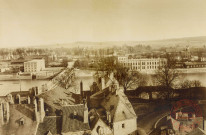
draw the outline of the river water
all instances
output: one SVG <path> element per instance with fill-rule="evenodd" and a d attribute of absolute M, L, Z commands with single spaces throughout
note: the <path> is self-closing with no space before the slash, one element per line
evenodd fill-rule
<path fill-rule="evenodd" d="M 20 91 L 21 88 L 22 91 L 26 91 L 32 87 L 39 86 L 40 86 L 48 82 L 50 80 L 21 80 L 21 84 L 20 81 L 0 81 L 0 96 L 2 96 L 6 95 L 11 92 L 14 91 Z M 201 82 L 202 86 L 206 87 L 206 73 L 185 73 L 183 74 L 182 75 L 181 80 L 187 80 L 185 79 L 192 80 L 199 80 Z M 81 78 L 81 80 L 85 82 L 84 84 L 85 86 L 87 82 L 87 78 Z"/>
<path fill-rule="evenodd" d="M 26 91 L 33 87 L 38 86 L 40 86 L 48 82 L 50 80 L 23 80 L 19 81 L 0 81 L 0 96 L 4 96 L 11 92 L 16 91 Z"/>

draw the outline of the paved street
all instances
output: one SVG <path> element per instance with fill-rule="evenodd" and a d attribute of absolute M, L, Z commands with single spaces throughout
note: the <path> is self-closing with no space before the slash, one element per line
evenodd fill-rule
<path fill-rule="evenodd" d="M 154 128 L 154 126 L 156 122 L 159 119 L 171 111 L 170 110 L 167 106 L 165 109 L 159 109 L 159 110 L 148 114 L 143 117 L 142 119 L 138 120 L 137 124 L 140 129 L 145 131 L 145 133 L 149 134 Z"/>

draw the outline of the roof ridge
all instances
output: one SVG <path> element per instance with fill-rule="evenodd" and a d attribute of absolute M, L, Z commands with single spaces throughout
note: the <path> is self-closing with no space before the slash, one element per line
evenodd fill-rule
<path fill-rule="evenodd" d="M 129 112 L 135 116 L 137 115 L 133 113 L 130 109 L 125 103 L 126 102 L 123 102 L 120 98 L 120 100 L 124 105 L 127 109 L 128 111 L 129 109 Z M 132 104 L 130 102 L 128 103 Z M 126 96 L 126 95 L 125 94 L 125 96 Z M 124 98 L 124 97 L 123 96 L 123 98 Z M 131 105 L 131 106 L 132 106 L 133 105 Z M 132 108 L 133 110 L 133 107 Z"/>
<path fill-rule="evenodd" d="M 48 117 L 48 118 L 51 117 L 63 117 L 61 116 L 45 116 L 45 118 Z"/>
<path fill-rule="evenodd" d="M 116 115 L 115 115 L 117 111 L 117 109 L 120 103 L 120 98 L 118 93 L 118 98 L 117 105 L 114 112 L 114 117 L 113 121 L 115 121 L 116 117 Z"/>
<path fill-rule="evenodd" d="M 80 106 L 85 104 L 75 104 L 73 105 L 63 105 L 63 107 L 72 106 Z"/>

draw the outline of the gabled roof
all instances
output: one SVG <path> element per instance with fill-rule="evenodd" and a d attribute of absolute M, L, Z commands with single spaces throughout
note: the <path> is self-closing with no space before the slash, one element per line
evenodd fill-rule
<path fill-rule="evenodd" d="M 34 106 L 31 104 L 10 104 L 9 107 L 10 113 L 10 117 L 8 123 L 1 127 L 0 132 L 1 135 L 9 135 L 13 134 L 18 135 L 30 135 L 35 133 L 36 131 L 37 126 L 38 126 L 37 122 L 33 120 L 34 116 L 34 111 L 32 106 Z M 24 120 L 23 125 L 19 126 L 19 122 L 22 120 Z"/>
<path fill-rule="evenodd" d="M 104 98 L 104 94 L 105 95 L 107 96 L 109 93 L 109 88 L 108 87 L 104 89 L 100 91 L 99 91 L 92 95 L 91 96 L 90 98 Z"/>
<path fill-rule="evenodd" d="M 101 122 L 103 125 L 111 130 L 111 128 L 106 124 L 104 120 L 102 120 L 100 115 L 98 113 L 96 109 L 92 109 L 92 111 L 91 109 L 89 113 L 91 114 L 90 117 L 90 127 L 92 131 L 94 129 L 96 124 L 99 122 Z M 92 117 L 94 118 L 91 118 Z"/>
<path fill-rule="evenodd" d="M 118 92 L 118 94 L 109 94 L 103 101 L 101 105 L 102 105 L 105 110 L 110 112 L 112 120 L 112 122 L 116 122 L 121 121 L 128 119 L 135 118 L 137 117 L 131 104 L 127 98 L 122 92 Z"/>
<path fill-rule="evenodd" d="M 61 130 L 62 118 L 59 116 L 48 116 L 44 117 L 43 123 L 40 123 L 37 130 L 37 134 L 35 135 L 49 135 L 51 134 L 56 135 L 60 134 L 59 135 L 61 134 Z"/>
<path fill-rule="evenodd" d="M 74 105 L 64 106 L 63 109 L 63 116 L 62 129 L 62 133 L 72 132 L 81 131 L 90 130 L 89 124 L 88 123 L 84 123 L 83 118 L 84 120 L 84 105 L 82 104 L 76 104 L 78 105 Z M 74 116 L 74 111 L 76 114 L 76 116 Z"/>
<path fill-rule="evenodd" d="M 52 135 L 52 133 L 50 131 L 46 134 L 48 135 Z"/>

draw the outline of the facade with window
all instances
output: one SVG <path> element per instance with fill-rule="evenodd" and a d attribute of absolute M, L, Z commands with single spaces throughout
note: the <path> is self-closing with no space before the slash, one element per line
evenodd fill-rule
<path fill-rule="evenodd" d="M 145 72 L 149 71 L 153 71 L 157 69 L 161 66 L 165 64 L 166 63 L 166 59 L 162 58 L 155 58 L 145 59 L 147 58 L 141 59 L 136 59 L 125 57 L 118 57 L 118 62 L 122 64 L 125 67 L 129 68 L 130 70 L 139 71 L 145 71 Z"/>
<path fill-rule="evenodd" d="M 29 73 L 34 72 L 38 72 L 44 69 L 45 69 L 45 60 L 43 59 L 35 59 L 37 60 L 33 60 L 25 62 L 24 63 L 24 72 L 31 72 Z"/>
<path fill-rule="evenodd" d="M 114 91 L 116 92 L 112 92 L 107 95 L 101 102 L 101 107 L 96 108 L 93 112 L 91 110 L 90 113 L 90 117 L 92 134 L 99 135 L 126 135 L 135 133 L 137 129 L 137 117 L 133 108 L 130 102 L 126 96 L 122 91 L 118 90 Z M 96 94 L 95 98 L 98 98 L 98 94 L 97 96 Z M 92 101 L 94 101 L 93 98 Z"/>

